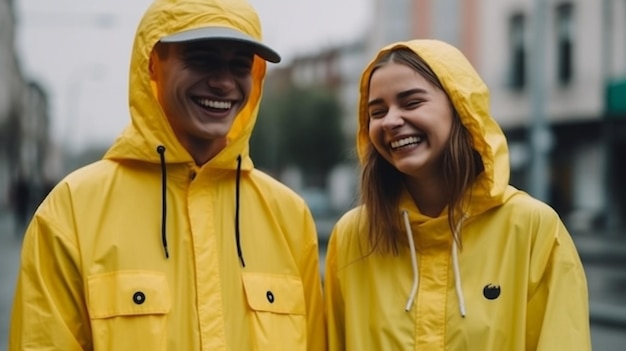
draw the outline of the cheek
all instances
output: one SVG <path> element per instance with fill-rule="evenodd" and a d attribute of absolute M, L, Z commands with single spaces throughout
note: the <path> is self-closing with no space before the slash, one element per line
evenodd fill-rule
<path fill-rule="evenodd" d="M 450 115 L 450 119 L 445 123 L 446 126 L 443 132 L 443 135 L 447 143 L 450 140 L 452 132 L 452 126 L 453 122 L 452 119 L 453 119 L 452 115 Z"/>
<path fill-rule="evenodd" d="M 249 78 L 241 79 L 239 84 L 241 88 L 244 99 L 245 100 L 247 101 L 250 96 L 253 86 L 253 81 L 251 76 L 247 76 Z"/>
<path fill-rule="evenodd" d="M 176 91 L 175 86 L 176 88 L 176 82 L 175 78 L 171 75 L 165 75 L 161 77 L 161 79 L 156 83 L 158 83 L 159 95 L 160 95 L 165 98 L 171 98 L 171 97 L 174 93 Z"/>
<path fill-rule="evenodd" d="M 453 111 L 448 108 L 446 109 L 442 109 L 432 115 L 437 115 L 441 117 L 433 124 L 436 126 L 436 133 L 441 140 L 448 143 L 451 134 L 452 128 L 453 118 Z"/>
<path fill-rule="evenodd" d="M 369 132 L 369 136 L 370 140 L 374 146 L 374 147 L 379 153 L 383 153 L 381 149 L 384 148 L 383 134 L 382 131 L 381 127 L 378 123 L 374 122 L 374 123 L 370 122 L 368 130 Z"/>

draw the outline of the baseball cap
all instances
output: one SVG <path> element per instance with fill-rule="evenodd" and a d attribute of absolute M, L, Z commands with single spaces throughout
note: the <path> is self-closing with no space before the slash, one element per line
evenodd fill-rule
<path fill-rule="evenodd" d="M 164 37 L 159 41 L 166 43 L 170 43 L 191 41 L 211 39 L 229 40 L 236 41 L 248 44 L 254 49 L 255 54 L 267 61 L 274 63 L 279 63 L 281 59 L 280 55 L 275 51 L 261 42 L 246 34 L 233 28 L 212 26 L 210 27 L 205 27 L 188 30 L 176 33 Z"/>

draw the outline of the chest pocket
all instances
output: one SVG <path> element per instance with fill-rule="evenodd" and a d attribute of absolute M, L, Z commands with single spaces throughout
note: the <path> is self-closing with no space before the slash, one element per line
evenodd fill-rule
<path fill-rule="evenodd" d="M 88 305 L 92 326 L 94 349 L 101 350 L 165 350 L 167 345 L 167 315 L 171 308 L 171 301 L 168 283 L 165 274 L 160 272 L 138 271 L 120 271 L 95 275 L 88 277 Z"/>
<path fill-rule="evenodd" d="M 278 275 L 259 273 L 242 273 L 242 277 L 247 301 L 251 311 L 249 321 L 255 350 L 305 350 L 307 333 L 306 318 L 306 308 L 302 283 L 299 277 L 287 275 Z"/>

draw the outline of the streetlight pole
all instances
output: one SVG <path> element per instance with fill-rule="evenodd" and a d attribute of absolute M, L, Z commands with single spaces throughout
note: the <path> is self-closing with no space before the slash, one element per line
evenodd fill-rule
<path fill-rule="evenodd" d="M 533 17 L 534 21 L 533 26 L 533 58 L 532 62 L 531 91 L 532 114 L 530 134 L 530 145 L 532 152 L 531 168 L 530 189 L 531 194 L 538 199 L 544 201 L 548 201 L 549 177 L 549 171 L 548 164 L 549 152 L 552 146 L 552 136 L 546 116 L 545 107 L 546 86 L 545 75 L 545 58 L 547 10 L 547 0 L 535 0 Z"/>
<path fill-rule="evenodd" d="M 602 30 L 602 79 L 604 91 L 604 102 L 605 106 L 602 124 L 603 128 L 604 168 L 604 199 L 603 208 L 606 214 L 606 229 L 609 234 L 617 233 L 620 225 L 620 218 L 617 210 L 616 201 L 612 191 L 618 182 L 614 176 L 614 166 L 612 160 L 614 156 L 613 146 L 614 140 L 614 134 L 611 129 L 612 125 L 611 121 L 607 119 L 608 98 L 607 93 L 607 87 L 611 78 L 611 68 L 613 63 L 615 50 L 613 46 L 615 38 L 614 33 L 613 12 L 614 8 L 613 3 L 609 0 L 602 0 L 602 21 L 603 25 Z"/>

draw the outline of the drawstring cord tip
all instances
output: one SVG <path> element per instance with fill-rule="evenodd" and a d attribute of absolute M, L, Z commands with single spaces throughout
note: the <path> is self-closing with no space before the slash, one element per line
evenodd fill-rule
<path fill-rule="evenodd" d="M 409 295 L 405 309 L 407 313 L 411 308 L 417 292 L 419 281 L 419 273 L 416 254 L 415 243 L 414 245 L 413 234 L 410 225 L 408 214 L 408 211 L 404 210 L 403 209 L 402 213 L 404 220 L 405 228 L 409 244 L 409 248 L 411 257 L 411 263 L 413 274 L 413 282 L 410 294 Z"/>

